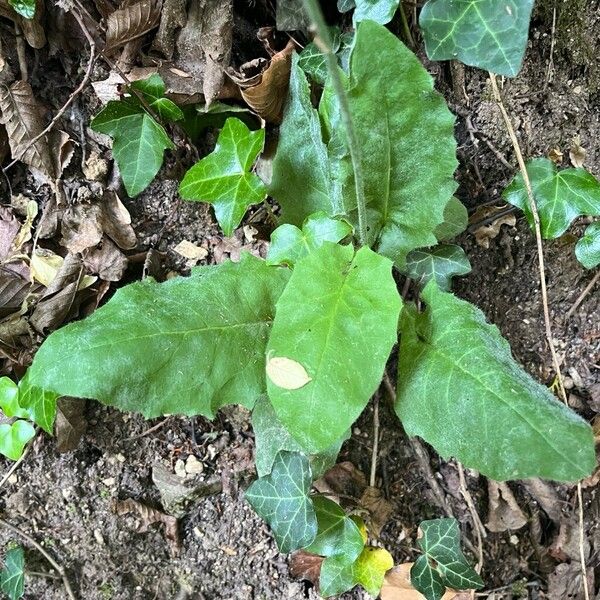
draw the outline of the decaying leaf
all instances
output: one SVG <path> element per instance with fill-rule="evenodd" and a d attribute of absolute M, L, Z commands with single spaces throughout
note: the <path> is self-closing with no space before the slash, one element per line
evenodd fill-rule
<path fill-rule="evenodd" d="M 249 106 L 260 116 L 268 122 L 280 123 L 282 118 L 284 104 L 286 99 L 290 76 L 292 54 L 295 48 L 294 42 L 290 40 L 284 49 L 273 56 L 267 69 L 263 72 L 259 82 L 249 87 L 241 87 L 242 96 Z"/>
<path fill-rule="evenodd" d="M 569 157 L 572 164 L 575 168 L 580 168 L 584 165 L 586 157 L 587 151 L 581 145 L 581 140 L 579 136 L 575 136 L 571 144 L 569 151 Z"/>
<path fill-rule="evenodd" d="M 488 521 L 485 526 L 492 532 L 501 532 L 509 530 L 517 530 L 527 524 L 527 519 L 520 508 L 512 492 L 506 483 L 488 480 L 488 492 L 489 504 Z"/>
<path fill-rule="evenodd" d="M 162 0 L 140 0 L 142 1 L 122 7 L 114 12 L 107 18 L 106 51 L 112 51 L 124 45 L 128 42 L 138 38 L 155 28 L 159 24 Z"/>
<path fill-rule="evenodd" d="M 383 528 L 387 522 L 393 511 L 393 507 L 391 503 L 385 499 L 381 490 L 377 488 L 369 486 L 364 491 L 359 501 L 359 505 L 367 511 L 369 516 L 367 522 L 369 531 L 376 537 L 379 537 Z"/>
<path fill-rule="evenodd" d="M 128 266 L 128 259 L 117 247 L 110 238 L 104 236 L 100 245 L 88 251 L 83 260 L 84 264 L 89 271 L 98 275 L 102 280 L 109 281 L 120 281 L 122 278 Z"/>
<path fill-rule="evenodd" d="M 186 25 L 186 0 L 163 0 L 163 4 L 159 28 L 152 45 L 154 49 L 162 53 L 168 59 L 172 59 L 175 48 L 175 32 Z"/>
<path fill-rule="evenodd" d="M 13 215 L 11 210 L 0 207 L 0 262 L 7 258 L 13 246 L 13 243 L 21 227 L 19 222 Z"/>
<path fill-rule="evenodd" d="M 62 267 L 65 259 L 51 251 L 41 248 L 37 248 L 31 258 L 31 269 L 32 277 L 47 288 L 53 283 Z M 79 290 L 92 285 L 96 279 L 92 277 L 84 277 L 82 281 Z"/>
<path fill-rule="evenodd" d="M 476 210 L 469 218 L 469 224 L 483 223 L 473 231 L 477 244 L 485 248 L 489 248 L 489 241 L 499 235 L 502 225 L 507 225 L 514 227 L 516 223 L 516 216 L 512 213 L 506 214 L 506 205 L 500 206 L 483 206 Z M 495 215 L 498 215 L 497 219 Z"/>
<path fill-rule="evenodd" d="M 26 41 L 32 48 L 39 49 L 45 46 L 46 42 L 46 37 L 41 22 L 44 16 L 44 0 L 35 0 L 36 9 L 32 19 L 28 19 L 21 16 L 12 8 L 7 0 L 0 0 L 0 16 L 14 22 L 21 30 Z"/>
<path fill-rule="evenodd" d="M 335 465 L 324 474 L 321 478 L 314 482 L 314 486 L 319 492 L 326 493 L 359 499 L 362 495 L 367 487 L 367 481 L 365 475 L 359 470 L 350 461 L 345 461 Z"/>
<path fill-rule="evenodd" d="M 43 131 L 44 127 L 39 106 L 34 97 L 31 86 L 26 81 L 17 81 L 9 87 L 4 85 L 0 86 L 0 107 L 2 114 L 2 120 L 7 132 L 13 158 L 20 160 L 39 172 L 50 180 L 55 179 L 56 174 L 54 162 L 51 155 L 47 137 L 42 137 L 33 144 L 30 142 Z"/>
<path fill-rule="evenodd" d="M 207 257 L 208 253 L 206 249 L 187 240 L 182 240 L 172 249 L 176 252 L 188 260 L 190 266 L 195 265 L 199 261 Z"/>
<path fill-rule="evenodd" d="M 79 444 L 80 440 L 87 428 L 87 421 L 84 416 L 85 404 L 85 400 L 77 398 L 66 397 L 58 398 L 57 405 L 57 411 L 55 425 L 55 433 L 57 440 L 57 448 L 58 452 L 63 453 L 75 450 Z"/>
<path fill-rule="evenodd" d="M 107 79 L 94 82 L 92 82 L 92 86 L 98 98 L 103 105 L 111 101 L 118 101 L 121 97 L 121 89 L 126 83 L 121 75 L 118 72 L 112 71 Z M 127 79 L 132 82 L 144 80 L 157 73 L 158 71 L 156 67 L 134 67 L 127 75 Z"/>
<path fill-rule="evenodd" d="M 114 506 L 115 512 L 120 515 L 135 513 L 141 518 L 142 523 L 139 532 L 145 532 L 152 524 L 161 523 L 165 526 L 165 535 L 170 547 L 173 556 L 178 556 L 180 551 L 181 545 L 178 523 L 177 519 L 145 504 L 132 499 L 128 499 L 123 501 L 115 501 Z"/>
<path fill-rule="evenodd" d="M 35 288 L 30 281 L 3 267 L 0 267 L 0 319 L 19 311 L 26 298 Z"/>
<path fill-rule="evenodd" d="M 312 380 L 303 365 L 287 357 L 278 357 L 274 356 L 267 359 L 266 368 L 267 375 L 272 382 L 277 386 L 284 389 L 293 390 L 299 389 L 304 386 Z"/>
<path fill-rule="evenodd" d="M 313 583 L 313 585 L 318 586 L 321 568 L 324 558 L 308 552 L 301 550 L 292 554 L 289 565 L 291 577 L 298 579 L 304 579 Z"/>

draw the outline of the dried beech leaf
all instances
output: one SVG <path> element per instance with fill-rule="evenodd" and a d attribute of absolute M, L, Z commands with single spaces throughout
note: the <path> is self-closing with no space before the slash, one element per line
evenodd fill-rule
<path fill-rule="evenodd" d="M 87 428 L 87 421 L 84 416 L 85 404 L 85 400 L 76 398 L 66 397 L 58 398 L 55 426 L 55 430 L 57 441 L 57 450 L 61 453 L 68 452 L 76 449 L 79 444 L 80 440 Z"/>
<path fill-rule="evenodd" d="M 128 499 L 123 501 L 116 501 L 114 506 L 118 515 L 122 515 L 132 513 L 137 513 L 143 523 L 140 531 L 144 532 L 152 525 L 158 523 L 164 524 L 165 528 L 165 534 L 173 556 L 179 555 L 181 544 L 178 523 L 176 518 L 132 499 Z"/>
<path fill-rule="evenodd" d="M 375 537 L 379 537 L 384 526 L 393 512 L 393 506 L 383 495 L 382 491 L 377 488 L 368 486 L 365 490 L 360 498 L 359 505 L 368 511 L 369 517 L 367 521 L 369 526 L 369 530 Z"/>
<path fill-rule="evenodd" d="M 159 23 L 162 4 L 161 0 L 144 0 L 117 10 L 110 15 L 107 20 L 106 47 L 106 51 L 112 51 L 124 45 L 128 42 L 138 38 L 155 28 Z"/>
<path fill-rule="evenodd" d="M 88 270 L 97 274 L 102 279 L 106 281 L 118 281 L 123 277 L 128 265 L 128 261 L 126 257 L 108 237 L 104 237 L 101 245 L 88 252 L 84 259 L 84 263 Z"/>
<path fill-rule="evenodd" d="M 30 281 L 19 276 L 13 272 L 0 267 L 0 320 L 19 311 L 28 294 L 35 288 Z"/>
<path fill-rule="evenodd" d="M 137 238 L 134 230 L 131 224 L 131 217 L 129 212 L 115 192 L 111 190 L 107 190 L 104 195 L 102 201 L 102 226 L 105 233 L 121 248 L 125 250 L 129 250 L 135 248 L 137 244 Z"/>
<path fill-rule="evenodd" d="M 17 81 L 9 87 L 0 86 L 0 107 L 2 114 L 2 122 L 6 128 L 13 158 L 20 160 L 38 171 L 50 180 L 54 180 L 56 174 L 47 138 L 43 137 L 30 146 L 31 141 L 42 132 L 44 128 L 39 107 L 35 99 L 30 85 L 24 81 Z"/>
<path fill-rule="evenodd" d="M 291 66 L 291 57 L 295 47 L 294 42 L 290 40 L 285 48 L 280 52 L 274 55 L 268 68 L 263 72 L 260 83 L 251 87 L 241 88 L 241 94 L 247 104 L 260 116 L 268 122 L 281 123 L 284 103 L 286 99 L 289 82 Z"/>
<path fill-rule="evenodd" d="M 367 487 L 367 481 L 365 475 L 359 470 L 349 461 L 345 461 L 335 465 L 330 469 L 319 479 L 314 484 L 318 491 L 337 495 L 359 499 L 362 495 Z"/>
<path fill-rule="evenodd" d="M 314 583 L 312 584 L 318 587 L 321 568 L 324 558 L 320 556 L 301 550 L 291 555 L 289 567 L 291 576 L 296 579 L 304 579 Z"/>
<path fill-rule="evenodd" d="M 503 532 L 509 530 L 517 530 L 527 524 L 527 520 L 519 506 L 512 492 L 506 483 L 488 480 L 489 511 L 486 526 L 491 532 Z"/>

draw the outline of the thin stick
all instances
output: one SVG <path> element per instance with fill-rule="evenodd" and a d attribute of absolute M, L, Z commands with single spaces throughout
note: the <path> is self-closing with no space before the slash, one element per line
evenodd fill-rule
<path fill-rule="evenodd" d="M 379 420 L 379 397 L 377 393 L 374 398 L 373 428 L 373 444 L 370 475 L 370 487 L 375 487 L 376 479 L 378 449 L 379 437 L 379 429 L 380 425 Z"/>
<path fill-rule="evenodd" d="M 140 434 L 125 439 L 122 441 L 126 442 L 142 438 L 158 430 L 164 426 L 172 418 L 169 416 Z"/>
<path fill-rule="evenodd" d="M 459 473 L 460 491 L 466 503 L 473 522 L 473 528 L 475 532 L 477 543 L 478 562 L 476 568 L 477 572 L 480 573 L 483 566 L 484 559 L 483 556 L 483 538 L 487 537 L 487 535 L 475 506 L 471 495 L 467 487 L 464 469 L 461 463 L 457 461 L 458 473 Z"/>
<path fill-rule="evenodd" d="M 566 314 L 565 319 L 567 321 L 578 308 L 600 279 L 600 271 L 599 269 L 590 282 L 586 287 Z"/>
<path fill-rule="evenodd" d="M 22 81 L 28 81 L 28 69 L 26 55 L 25 45 L 23 36 L 21 28 L 15 23 L 14 27 L 14 31 L 16 39 L 16 48 L 21 76 Z"/>
<path fill-rule="evenodd" d="M 558 381 L 559 393 L 564 403 L 568 406 L 568 402 L 561 371 L 560 365 L 554 344 L 547 292 L 543 248 L 539 215 L 531 184 L 524 160 L 522 152 L 511 121 L 503 102 L 497 83 L 495 75 L 489 72 L 494 97 L 499 107 L 515 152 L 527 193 L 529 206 L 533 217 L 535 234 L 537 247 L 539 274 L 541 289 L 546 339 L 549 346 L 556 375 Z M 583 507 L 581 487 L 581 483 L 577 483 L 577 489 L 579 520 L 579 543 L 580 557 L 585 557 L 584 548 L 585 536 L 583 526 Z M 581 564 L 584 598 L 590 600 L 585 560 L 582 559 Z"/>
<path fill-rule="evenodd" d="M 353 124 L 348 98 L 340 75 L 336 57 L 332 50 L 332 45 L 330 36 L 317 0 L 304 0 L 305 7 L 316 30 L 317 36 L 314 41 L 327 58 L 329 72 L 331 76 L 335 92 L 339 102 L 342 120 L 346 133 L 354 175 L 356 193 L 358 220 L 358 237 L 361 245 L 367 245 L 367 231 L 366 202 L 360 148 Z"/>
<path fill-rule="evenodd" d="M 404 8 L 402 0 L 401 0 L 399 6 L 399 13 L 400 13 L 403 30 L 407 43 L 411 48 L 415 48 L 415 42 L 411 32 L 410 28 Z"/>
<path fill-rule="evenodd" d="M 553 15 L 551 35 L 551 42 L 550 53 L 546 76 L 546 79 L 544 87 L 544 91 L 546 91 L 550 82 L 551 82 L 553 77 L 554 63 L 555 34 L 556 30 L 557 10 L 555 5 L 553 11 Z"/>
<path fill-rule="evenodd" d="M 70 600 L 77 600 L 73 592 L 63 567 L 59 565 L 45 549 L 25 532 L 0 518 L 0 526 L 4 527 L 16 535 L 20 536 L 40 552 L 49 563 L 60 576 L 66 591 L 67 595 Z"/>

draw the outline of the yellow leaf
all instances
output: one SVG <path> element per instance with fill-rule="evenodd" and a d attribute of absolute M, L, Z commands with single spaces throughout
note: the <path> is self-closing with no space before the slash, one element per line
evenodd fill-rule
<path fill-rule="evenodd" d="M 376 597 L 380 592 L 386 572 L 394 567 L 394 560 L 388 551 L 382 548 L 366 546 L 354 565 L 356 580 L 370 594 Z"/>
<path fill-rule="evenodd" d="M 308 374 L 305 368 L 298 362 L 286 357 L 267 357 L 266 372 L 272 383 L 281 388 L 289 390 L 299 389 L 308 383 L 313 380 Z"/>

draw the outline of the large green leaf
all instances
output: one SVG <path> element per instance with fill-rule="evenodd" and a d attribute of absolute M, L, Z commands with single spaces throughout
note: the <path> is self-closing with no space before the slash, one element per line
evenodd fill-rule
<path fill-rule="evenodd" d="M 226 236 L 231 236 L 250 206 L 262 202 L 266 197 L 266 188 L 257 175 L 251 172 L 251 168 L 263 147 L 265 136 L 265 130 L 252 131 L 238 118 L 228 118 L 219 135 L 214 151 L 194 165 L 186 174 L 180 186 L 180 195 L 187 200 L 205 201 L 213 204 L 216 216 Z"/>
<path fill-rule="evenodd" d="M 592 269 L 600 265 L 600 222 L 595 222 L 588 226 L 583 237 L 577 242 L 575 250 L 577 258 L 582 265 L 588 269 Z"/>
<path fill-rule="evenodd" d="M 506 0 L 502 2 L 495 0 L 429 0 L 422 9 L 419 19 L 425 42 L 426 51 L 430 59 L 435 60 L 459 59 L 466 64 L 511 77 L 516 75 L 520 70 L 527 43 L 530 16 L 534 0 Z"/>
<path fill-rule="evenodd" d="M 454 119 L 441 95 L 433 90 L 433 80 L 413 53 L 404 46 L 401 41 L 384 27 L 371 21 L 359 24 L 351 57 L 348 87 L 349 102 L 361 151 L 368 210 L 369 236 L 377 251 L 392 259 L 402 269 L 406 256 L 413 249 L 436 244 L 435 229 L 444 219 L 444 210 L 456 187 L 453 176 L 457 163 L 455 155 L 456 145 L 453 133 Z M 346 206 L 355 206 L 347 195 Z M 373 62 L 373 56 L 377 56 L 377 68 Z"/>
<path fill-rule="evenodd" d="M 4 567 L 0 573 L 0 590 L 6 594 L 10 600 L 18 600 L 24 595 L 24 581 L 25 561 L 23 547 L 17 546 L 7 550 L 4 560 Z"/>
<path fill-rule="evenodd" d="M 542 236 L 546 239 L 557 238 L 565 232 L 575 218 L 581 215 L 600 216 L 600 182 L 583 168 L 570 168 L 558 171 L 555 164 L 547 158 L 537 158 L 529 161 L 526 166 L 540 219 Z M 531 226 L 533 227 L 533 216 L 530 209 L 526 188 L 521 174 L 518 174 L 503 193 L 503 197 L 509 202 L 524 211 Z"/>
<path fill-rule="evenodd" d="M 298 57 L 295 53 L 292 58 L 292 63 L 288 96 L 280 129 L 280 137 L 276 154 L 273 163 L 273 173 L 268 193 L 278 201 L 282 208 L 283 221 L 300 226 L 306 217 L 315 212 L 324 211 L 329 217 L 345 213 L 342 205 L 332 192 L 332 178 L 329 166 L 327 150 L 321 135 L 321 127 L 317 111 L 312 107 L 310 89 L 305 75 L 298 63 Z"/>
<path fill-rule="evenodd" d="M 17 460 L 22 456 L 25 446 L 35 435 L 35 429 L 28 421 L 22 420 L 18 420 L 11 424 L 5 423 L 0 424 L 0 453 L 12 460 Z"/>
<path fill-rule="evenodd" d="M 137 101 L 130 98 L 118 101 L 110 101 L 107 105 L 91 122 L 91 128 L 95 131 L 109 135 L 113 138 L 113 156 L 118 166 L 127 192 L 130 197 L 134 197 L 143 191 L 152 181 L 162 165 L 164 150 L 175 147 L 167 135 L 163 127 L 154 120 Z"/>
<path fill-rule="evenodd" d="M 257 400 L 252 413 L 252 425 L 255 436 L 255 462 L 257 473 L 261 477 L 269 474 L 276 457 L 280 451 L 301 452 L 302 448 L 294 439 L 289 432 L 283 425 L 275 412 L 268 397 L 264 395 Z M 327 470 L 334 465 L 343 443 L 350 436 L 348 431 L 341 439 L 334 443 L 331 447 L 320 453 L 310 455 L 309 460 L 313 476 L 316 480 Z"/>
<path fill-rule="evenodd" d="M 29 379 L 34 384 L 62 395 L 97 399 L 125 410 L 142 411 L 148 418 L 167 413 L 202 414 L 211 418 L 223 404 L 236 403 L 251 407 L 258 396 L 265 391 L 264 358 L 265 348 L 274 314 L 274 306 L 289 277 L 288 270 L 268 266 L 261 260 L 245 253 L 240 263 L 227 262 L 217 266 L 196 268 L 190 278 L 178 277 L 160 285 L 149 279 L 121 288 L 107 304 L 82 321 L 71 324 L 55 332 L 42 344 L 29 371 Z"/>
<path fill-rule="evenodd" d="M 280 551 L 286 553 L 309 545 L 315 538 L 318 527 L 314 507 L 309 495 L 312 482 L 312 476 L 308 460 L 303 454 L 289 452 L 279 452 L 270 474 L 255 481 L 246 492 L 246 498 L 260 516 L 270 525 Z"/>
<path fill-rule="evenodd" d="M 446 586 L 457 590 L 476 589 L 483 587 L 484 582 L 475 570 L 469 565 L 460 548 L 460 533 L 457 520 L 450 518 L 423 521 L 420 525 L 422 536 L 416 541 L 423 553 L 412 567 L 410 576 L 411 582 L 417 590 L 424 594 L 427 600 L 440 600 L 444 593 Z"/>
<path fill-rule="evenodd" d="M 296 264 L 288 285 L 277 303 L 276 315 L 267 351 L 268 361 L 283 358 L 299 365 L 311 380 L 297 389 L 286 389 L 267 377 L 268 394 L 279 417 L 306 452 L 320 452 L 335 443 L 353 423 L 379 385 L 390 350 L 395 342 L 398 318 L 401 303 L 391 271 L 391 262 L 365 247 L 355 252 L 351 246 L 340 246 L 327 242 Z"/>
<path fill-rule="evenodd" d="M 406 258 L 406 272 L 408 276 L 416 280 L 426 283 L 433 278 L 442 290 L 450 290 L 452 277 L 466 274 L 471 271 L 471 265 L 463 249 L 457 245 L 449 244 L 440 244 L 432 248 L 413 250 Z"/>
<path fill-rule="evenodd" d="M 399 0 L 356 0 L 355 3 L 356 8 L 353 17 L 354 22 L 357 23 L 362 21 L 369 20 L 379 23 L 383 25 L 389 23 L 393 18 L 399 4 Z"/>
<path fill-rule="evenodd" d="M 396 410 L 408 435 L 419 435 L 445 457 L 454 456 L 466 465 L 496 480 L 518 479 L 532 477 L 571 481 L 587 476 L 595 466 L 593 434 L 588 424 L 552 396 L 550 392 L 527 374 L 512 358 L 509 345 L 500 335 L 496 327 L 486 323 L 483 313 L 472 305 L 438 289 L 433 281 L 422 291 L 427 310 L 420 315 L 415 308 L 406 306 L 402 314 Z"/>

